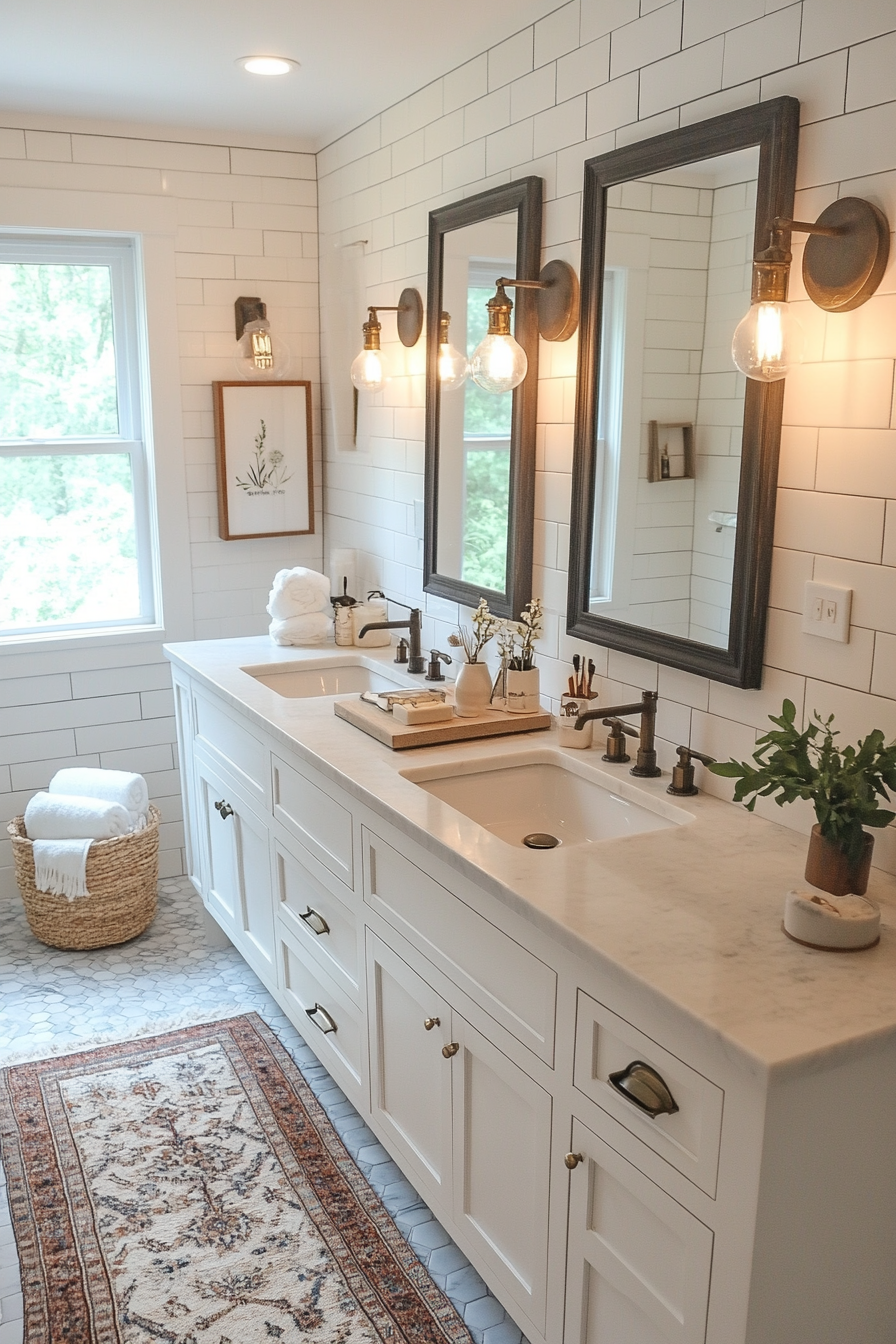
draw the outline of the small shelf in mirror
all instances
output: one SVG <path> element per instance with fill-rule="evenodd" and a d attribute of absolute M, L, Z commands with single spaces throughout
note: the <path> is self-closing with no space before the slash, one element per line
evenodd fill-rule
<path fill-rule="evenodd" d="M 647 480 L 651 483 L 671 480 L 695 478 L 694 443 L 694 427 L 692 422 L 659 422 L 651 419 L 648 423 L 648 451 Z"/>

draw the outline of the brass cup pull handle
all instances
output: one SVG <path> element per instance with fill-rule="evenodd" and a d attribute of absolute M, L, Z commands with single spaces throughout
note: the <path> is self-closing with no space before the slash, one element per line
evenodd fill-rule
<path fill-rule="evenodd" d="M 227 818 L 233 815 L 233 808 L 223 800 L 214 802 L 214 807 L 219 813 L 222 820 Z"/>
<path fill-rule="evenodd" d="M 566 1166 L 569 1170 L 575 1169 L 584 1159 L 583 1154 L 570 1152 L 565 1155 L 564 1161 Z"/>
<path fill-rule="evenodd" d="M 423 1024 L 426 1031 L 430 1031 L 435 1027 L 440 1025 L 440 1017 L 426 1017 Z"/>
<path fill-rule="evenodd" d="M 335 1033 L 337 1030 L 337 1025 L 334 1020 L 330 1015 L 319 1003 L 315 1003 L 314 1007 L 305 1010 L 307 1015 L 324 1034 Z"/>
<path fill-rule="evenodd" d="M 299 916 L 314 933 L 319 936 L 330 933 L 330 928 L 325 918 L 321 915 L 309 905 L 305 913 Z"/>
<path fill-rule="evenodd" d="M 442 1047 L 442 1055 L 448 1060 L 458 1053 L 459 1049 L 459 1043 L 455 1042 L 451 1042 Z"/>
<path fill-rule="evenodd" d="M 675 1114 L 679 1108 L 663 1078 L 647 1064 L 636 1059 L 623 1070 L 609 1075 L 608 1081 L 613 1088 L 644 1113 L 654 1119 L 663 1114 Z"/>

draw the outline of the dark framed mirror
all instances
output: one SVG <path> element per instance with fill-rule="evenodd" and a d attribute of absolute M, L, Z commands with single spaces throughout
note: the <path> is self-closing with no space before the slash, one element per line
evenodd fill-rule
<path fill-rule="evenodd" d="M 784 384 L 749 381 L 734 368 L 730 353 L 733 330 L 750 306 L 752 256 L 768 245 L 772 219 L 793 216 L 800 103 L 784 96 L 599 156 L 586 162 L 583 210 L 582 307 L 578 371 L 567 631 L 578 637 L 745 688 L 761 686 Z"/>
<path fill-rule="evenodd" d="M 470 357 L 487 331 L 487 305 L 498 278 L 537 280 L 541 251 L 542 179 L 528 176 L 439 209 L 430 213 L 427 318 L 424 556 L 424 591 L 473 607 L 483 595 L 496 615 L 516 615 L 531 596 L 535 469 L 535 434 L 538 362 L 537 291 L 513 288 L 512 335 L 526 353 L 529 371 L 518 387 L 500 396 L 482 389 L 469 376 L 461 386 L 446 387 L 440 372 L 440 348 L 445 346 L 444 314 L 448 314 L 447 341 L 462 355 Z"/>

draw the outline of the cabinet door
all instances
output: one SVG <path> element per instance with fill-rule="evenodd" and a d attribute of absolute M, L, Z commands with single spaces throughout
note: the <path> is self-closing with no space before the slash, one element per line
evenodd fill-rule
<path fill-rule="evenodd" d="M 391 950 L 369 932 L 368 977 L 372 1112 L 388 1133 L 407 1176 L 427 1199 L 447 1210 L 451 1200 L 451 1060 L 441 1053 L 450 1040 L 450 1009 L 431 987 Z"/>
<path fill-rule="evenodd" d="M 704 1344 L 713 1240 L 712 1231 L 577 1120 L 573 1122 L 573 1152 L 582 1158 L 577 1167 L 569 1173 L 570 1190 L 565 1344 Z"/>
<path fill-rule="evenodd" d="M 260 816 L 233 792 L 220 775 L 201 760 L 196 761 L 196 776 L 200 794 L 206 859 L 206 884 L 203 896 L 210 911 L 218 918 L 248 961 L 268 984 L 276 983 L 274 951 L 274 920 L 268 827 Z"/>
<path fill-rule="evenodd" d="M 552 1097 L 478 1031 L 456 1013 L 452 1015 L 452 1041 L 459 1047 L 453 1058 L 453 1172 L 454 1220 L 473 1242 L 495 1278 L 543 1332 L 546 1306 Z"/>

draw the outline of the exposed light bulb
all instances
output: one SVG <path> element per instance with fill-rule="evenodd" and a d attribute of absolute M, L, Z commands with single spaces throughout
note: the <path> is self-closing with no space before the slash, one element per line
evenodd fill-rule
<path fill-rule="evenodd" d="M 248 379 L 263 380 L 282 380 L 288 376 L 291 360 L 289 348 L 271 333 L 270 325 L 266 319 L 260 319 L 246 324 L 237 346 L 236 363 L 241 376 Z"/>
<path fill-rule="evenodd" d="M 486 391 L 496 394 L 504 393 L 518 386 L 525 378 L 528 366 L 527 354 L 511 335 L 489 335 L 485 337 L 475 351 L 470 363 L 470 372 L 474 381 Z"/>
<path fill-rule="evenodd" d="M 374 392 L 381 390 L 386 382 L 386 373 L 380 349 L 370 349 L 364 348 L 353 361 L 351 368 L 351 381 L 358 390 Z"/>
<path fill-rule="evenodd" d="M 451 316 L 446 312 L 442 312 L 440 324 L 440 341 L 438 353 L 438 374 L 442 391 L 448 391 L 458 388 L 466 382 L 470 372 L 470 366 L 467 357 L 450 344 L 448 330 Z"/>
<path fill-rule="evenodd" d="M 470 362 L 470 373 L 474 381 L 485 390 L 494 394 L 501 394 L 511 390 L 520 384 L 526 376 L 528 365 L 526 353 L 510 333 L 510 316 L 512 305 L 504 290 L 503 285 L 498 283 L 495 296 L 487 304 L 489 319 L 488 332 L 475 350 Z"/>
<path fill-rule="evenodd" d="M 736 328 L 732 343 L 732 357 L 736 366 L 749 378 L 766 382 L 777 381 L 786 377 L 792 366 L 801 360 L 804 343 L 803 328 L 793 315 L 789 303 L 782 301 L 766 301 L 752 304 L 748 312 Z"/>

